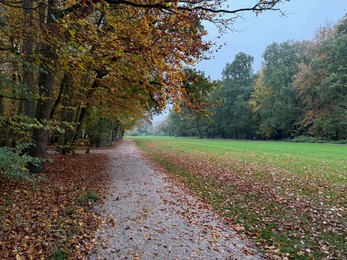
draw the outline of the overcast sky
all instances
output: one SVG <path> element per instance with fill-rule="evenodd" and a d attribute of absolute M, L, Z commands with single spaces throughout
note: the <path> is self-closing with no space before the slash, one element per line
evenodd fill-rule
<path fill-rule="evenodd" d="M 308 40 L 312 39 L 321 26 L 328 24 L 334 24 L 347 13 L 347 0 L 290 0 L 289 2 L 285 2 L 279 6 L 286 14 L 286 17 L 277 12 L 264 12 L 256 17 L 254 13 L 243 14 L 243 19 L 237 19 L 233 26 L 233 32 L 228 32 L 217 42 L 220 44 L 226 44 L 221 50 L 213 54 L 214 58 L 210 60 L 204 61 L 197 65 L 198 69 L 203 71 L 213 79 L 220 79 L 222 71 L 226 64 L 232 62 L 235 56 L 239 52 L 244 52 L 254 57 L 254 67 L 256 71 L 260 68 L 262 60 L 262 54 L 267 46 L 274 42 L 283 42 L 289 40 Z M 218 34 L 213 26 L 209 25 L 204 26 L 209 32 L 209 39 L 215 39 Z M 250 5 L 256 0 L 229 0 L 229 4 L 236 3 L 240 7 L 241 3 Z"/>

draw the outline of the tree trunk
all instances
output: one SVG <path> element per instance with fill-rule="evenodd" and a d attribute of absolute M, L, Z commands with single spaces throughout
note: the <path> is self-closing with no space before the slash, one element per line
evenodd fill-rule
<path fill-rule="evenodd" d="M 7 132 L 6 128 L 3 128 L 1 132 L 0 133 L 0 147 L 3 146 L 7 145 L 6 144 L 5 139 L 6 141 L 6 130 Z M 0 97 L 0 116 L 3 116 L 5 111 L 4 106 L 4 98 Z"/>
<path fill-rule="evenodd" d="M 124 129 L 122 127 L 121 130 L 120 139 L 123 139 L 124 133 Z"/>
<path fill-rule="evenodd" d="M 56 100 L 53 105 L 50 116 L 51 120 L 52 119 L 60 103 L 62 106 L 60 116 L 60 122 L 76 123 L 76 113 L 72 107 L 74 106 L 72 91 L 73 93 L 73 81 L 71 73 L 69 71 L 65 71 L 64 75 L 59 91 L 58 96 Z M 58 141 L 58 145 L 72 145 L 74 138 L 75 131 L 74 131 L 69 127 L 65 127 L 65 133 L 59 134 Z"/>
<path fill-rule="evenodd" d="M 77 121 L 77 125 L 75 133 L 73 140 L 74 141 L 76 141 L 80 135 L 82 131 L 82 129 L 83 123 L 87 115 L 87 107 L 83 107 L 80 109 L 80 113 Z"/>
<path fill-rule="evenodd" d="M 0 116 L 3 115 L 4 115 L 4 110 L 5 112 L 4 107 L 4 98 L 0 97 Z"/>
<path fill-rule="evenodd" d="M 118 138 L 119 140 L 118 136 L 119 138 L 119 133 L 118 135 L 120 126 L 118 123 L 115 129 L 115 140 L 116 142 Z"/>
<path fill-rule="evenodd" d="M 40 50 L 42 60 L 39 71 L 38 88 L 39 99 L 37 103 L 35 116 L 44 126 L 49 119 L 53 100 L 53 89 L 55 77 L 55 68 L 57 60 L 57 54 L 56 56 L 55 46 L 45 42 Z M 30 153 L 31 156 L 44 159 L 46 156 L 49 132 L 45 127 L 33 130 L 33 138 L 35 146 L 31 148 Z M 48 0 L 48 7 L 46 29 L 50 34 L 57 34 L 56 22 L 59 17 L 58 8 L 59 0 Z M 30 171 L 34 173 L 44 172 L 46 168 L 44 160 L 38 165 L 30 165 Z M 41 13 L 40 15 L 45 15 Z"/>
<path fill-rule="evenodd" d="M 62 100 L 62 98 L 65 92 L 66 92 L 65 89 L 68 84 L 68 80 L 69 81 L 71 77 L 70 77 L 68 72 L 65 72 L 64 75 L 62 82 L 60 85 L 59 92 L 57 98 L 54 103 L 51 110 L 50 118 L 52 119 L 58 107 Z"/>
<path fill-rule="evenodd" d="M 24 17 L 24 28 L 26 28 L 23 43 L 24 61 L 22 66 L 23 72 L 23 81 L 22 83 L 26 90 L 28 96 L 28 100 L 23 100 L 23 108 L 24 114 L 30 117 L 34 117 L 35 113 L 35 106 L 34 95 L 35 91 L 34 80 L 34 72 L 32 58 L 34 42 L 33 32 L 31 31 L 34 27 L 33 10 L 33 0 L 23 0 L 22 4 Z"/>
<path fill-rule="evenodd" d="M 73 141 L 76 141 L 79 136 L 80 136 L 82 129 L 83 123 L 87 115 L 87 113 L 89 106 L 90 100 L 91 100 L 93 96 L 95 91 L 99 85 L 99 81 L 98 80 L 102 78 L 107 75 L 108 75 L 108 72 L 105 70 L 99 70 L 101 71 L 97 71 L 97 74 L 91 87 L 89 91 L 87 92 L 86 97 L 87 103 L 86 101 L 86 106 L 81 108 L 79 118 L 77 122 L 77 125 Z M 84 83 L 87 83 L 87 79 L 86 82 Z"/>
<path fill-rule="evenodd" d="M 54 71 L 46 68 L 47 70 L 45 74 L 40 72 L 39 77 L 39 87 L 38 91 L 39 91 L 40 98 L 37 104 L 36 112 L 35 117 L 44 125 L 46 120 L 49 120 L 51 108 L 53 91 L 54 79 L 55 78 Z M 44 128 L 40 128 L 33 131 L 33 138 L 36 145 L 30 150 L 30 155 L 34 157 L 44 158 L 46 157 L 48 138 L 48 131 Z M 43 172 L 45 171 L 45 163 L 43 162 L 36 166 L 32 166 L 30 170 L 34 173 Z"/>

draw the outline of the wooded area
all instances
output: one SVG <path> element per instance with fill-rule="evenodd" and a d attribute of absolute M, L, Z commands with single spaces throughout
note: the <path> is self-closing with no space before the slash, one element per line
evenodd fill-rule
<path fill-rule="evenodd" d="M 206 38 L 205 23 L 211 23 L 223 34 L 243 12 L 279 11 L 278 4 L 289 0 L 254 0 L 253 7 L 243 3 L 246 8 L 233 9 L 222 0 L 0 0 L 0 259 L 55 259 L 88 258 L 95 247 L 108 248 L 96 233 L 102 223 L 123 233 L 127 240 L 139 244 L 139 240 L 129 235 L 132 228 L 128 221 L 98 214 L 94 203 L 113 197 L 114 210 L 122 215 L 118 202 L 129 205 L 124 197 L 137 199 L 129 202 L 140 212 L 128 211 L 133 223 L 137 222 L 144 248 L 152 241 L 158 242 L 165 252 L 176 253 L 167 242 L 161 239 L 164 231 L 178 229 L 176 223 L 165 218 L 173 212 L 180 215 L 174 216 L 196 230 L 195 217 L 218 201 L 222 213 L 224 209 L 238 222 L 237 229 L 255 240 L 271 255 L 279 255 L 284 259 L 301 257 L 342 259 L 345 252 L 345 237 L 346 166 L 344 162 L 344 146 L 325 145 L 318 157 L 312 157 L 312 150 L 297 145 L 297 156 L 285 156 L 277 146 L 272 153 L 254 153 L 255 146 L 248 148 L 251 153 L 234 152 L 223 155 L 223 144 L 195 138 L 185 144 L 187 138 L 167 138 L 169 142 L 152 143 L 138 139 L 137 144 L 154 160 L 149 164 L 130 140 L 115 143 L 111 148 L 87 154 L 70 155 L 78 145 L 99 147 L 119 139 L 140 120 L 161 112 L 166 107 L 176 108 L 160 130 L 162 134 L 188 136 L 259 139 L 281 139 L 301 136 L 331 140 L 347 139 L 346 89 L 347 83 L 347 16 L 335 26 L 322 28 L 313 41 L 274 43 L 265 50 L 263 67 L 255 75 L 252 68 L 253 58 L 241 52 L 224 68 L 222 81 L 213 81 L 192 67 L 220 47 Z M 162 192 L 153 188 L 143 172 L 169 181 L 172 192 L 172 201 L 178 205 L 197 187 L 196 194 L 203 195 L 200 206 L 189 216 L 168 204 Z M 150 226 L 141 221 L 161 210 L 164 218 Z M 219 253 L 212 247 L 218 244 L 219 233 L 211 233 L 211 244 L 205 243 L 206 250 Z M 210 227 L 204 225 L 195 238 L 184 236 L 194 245 Z M 165 207 L 152 212 L 147 210 L 159 201 Z M 152 244 L 153 256 L 159 257 L 157 244 Z M 148 193 L 132 192 L 145 185 Z M 112 183 L 124 186 L 124 193 L 116 194 L 120 189 Z M 215 217 L 205 221 L 216 227 Z M 152 228 L 161 236 L 148 236 Z M 110 254 L 120 251 L 116 242 Z M 189 181 L 188 185 L 178 179 L 179 175 Z M 130 254 L 125 257 L 140 258 L 139 254 Z M 263 166 L 264 157 L 270 163 Z M 170 176 L 170 170 L 179 174 Z M 129 181 L 130 176 L 138 186 Z"/>
<path fill-rule="evenodd" d="M 347 16 L 334 26 L 323 26 L 312 41 L 273 43 L 267 47 L 263 54 L 263 65 L 255 75 L 252 67 L 253 63 L 253 57 L 244 53 L 239 53 L 232 62 L 227 64 L 223 71 L 221 80 L 213 82 L 199 72 L 195 72 L 199 82 L 195 82 L 195 87 L 201 89 L 202 85 L 215 85 L 208 88 L 209 95 L 208 102 L 216 105 L 207 109 L 209 117 L 203 114 L 190 111 L 186 105 L 181 115 L 172 111 L 168 119 L 156 130 L 164 135 L 187 136 L 195 136 L 211 138 L 264 139 L 280 140 L 295 138 L 299 141 L 347 140 Z"/>
<path fill-rule="evenodd" d="M 45 160 L 48 144 L 56 144 L 61 152 L 65 153 L 73 150 L 78 138 L 87 137 L 90 142 L 99 144 L 121 138 L 125 129 L 131 128 L 137 120 L 148 114 L 159 111 L 169 103 L 177 107 L 181 100 L 195 101 L 181 83 L 185 78 L 182 67 L 194 64 L 204 58 L 207 51 L 211 50 L 213 43 L 202 38 L 207 33 L 201 24 L 202 20 L 213 23 L 223 32 L 240 12 L 251 11 L 259 13 L 265 10 L 276 10 L 276 6 L 280 1 L 256 1 L 254 6 L 232 10 L 224 6 L 222 1 L 180 1 L 176 0 L 154 1 L 84 0 L 79 1 L 41 0 L 0 0 L 0 153 L 2 157 L 0 168 L 3 172 L 21 173 L 28 163 L 32 172 L 41 172 L 45 170 Z"/>

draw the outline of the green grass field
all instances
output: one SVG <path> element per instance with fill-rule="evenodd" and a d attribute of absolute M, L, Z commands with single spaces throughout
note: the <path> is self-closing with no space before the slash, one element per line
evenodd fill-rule
<path fill-rule="evenodd" d="M 344 259 L 347 255 L 347 223 L 347 145 L 342 145 L 255 141 L 213 140 L 186 138 L 152 137 L 138 137 L 134 139 L 139 147 L 152 159 L 163 166 L 166 170 L 177 176 L 198 195 L 212 205 L 215 210 L 229 219 L 231 224 L 236 226 L 257 243 L 259 247 L 270 253 L 290 258 L 301 259 L 321 259 L 328 258 Z"/>

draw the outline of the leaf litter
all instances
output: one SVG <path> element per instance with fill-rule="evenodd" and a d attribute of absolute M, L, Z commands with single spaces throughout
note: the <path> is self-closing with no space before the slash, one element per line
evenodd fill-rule
<path fill-rule="evenodd" d="M 53 163 L 48 164 L 48 169 L 46 173 L 33 176 L 34 183 L 25 179 L 17 181 L 7 179 L 0 175 L 0 188 L 1 192 L 0 203 L 0 259 L 40 259 L 57 258 L 62 259 L 66 257 L 80 259 L 85 258 L 93 246 L 93 234 L 102 219 L 92 210 L 95 202 L 104 196 L 104 188 L 108 181 L 109 177 L 105 170 L 108 159 L 107 154 L 83 154 L 79 155 L 52 155 Z"/>

